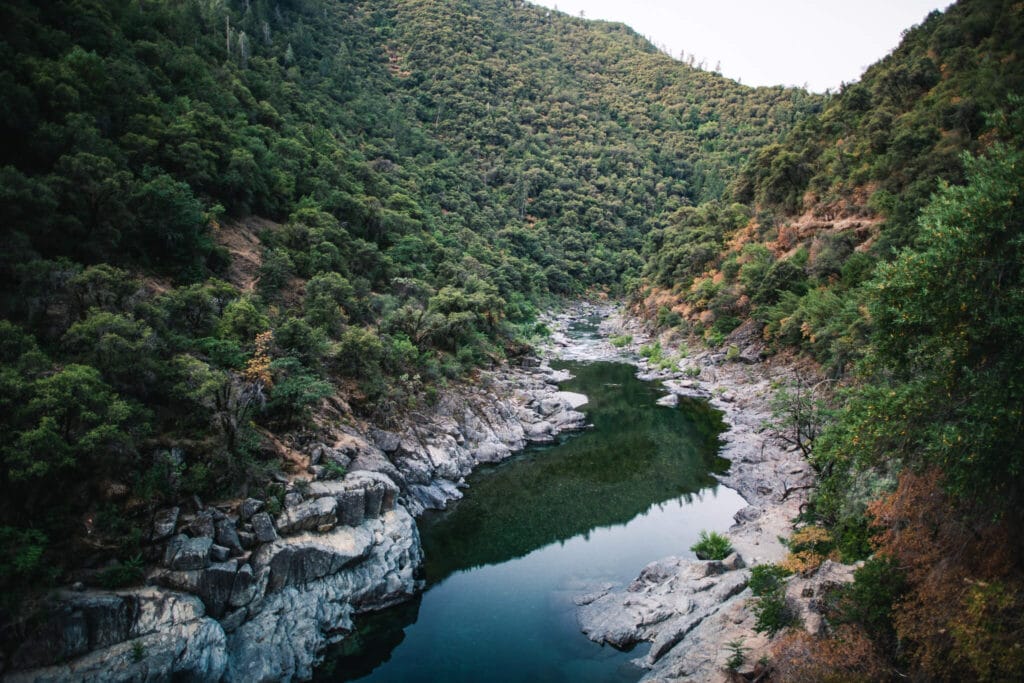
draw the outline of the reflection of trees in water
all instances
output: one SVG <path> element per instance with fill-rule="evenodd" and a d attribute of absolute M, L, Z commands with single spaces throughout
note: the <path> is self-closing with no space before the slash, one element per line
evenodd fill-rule
<path fill-rule="evenodd" d="M 391 654 L 405 640 L 405 629 L 417 622 L 422 598 L 418 596 L 408 601 L 383 611 L 356 617 L 357 629 L 342 642 L 326 652 L 324 663 L 315 670 L 314 681 L 337 683 L 359 679 L 370 674 L 374 669 L 390 660 Z"/>
<path fill-rule="evenodd" d="M 717 457 L 718 435 L 724 427 L 719 413 L 703 402 L 683 400 L 678 410 L 656 406 L 658 387 L 635 380 L 632 367 L 618 363 L 568 364 L 576 378 L 564 385 L 564 389 L 586 393 L 591 400 L 585 409 L 595 428 L 570 438 L 557 447 L 535 449 L 514 460 L 477 473 L 471 479 L 471 494 L 447 511 L 425 517 L 421 526 L 429 581 L 434 584 L 458 570 L 510 560 L 556 541 L 562 541 L 600 527 L 625 523 L 654 505 L 716 485 L 709 471 L 720 471 L 725 463 Z"/>
<path fill-rule="evenodd" d="M 678 410 L 657 406 L 658 386 L 636 380 L 631 366 L 610 363 L 568 364 L 567 368 L 577 376 L 562 388 L 587 394 L 591 402 L 584 408 L 594 428 L 568 436 L 558 445 L 533 448 L 510 461 L 480 470 L 472 476 L 470 494 L 445 512 L 429 513 L 420 521 L 428 580 L 433 584 L 462 569 L 508 561 L 554 542 L 562 542 L 579 535 L 589 539 L 592 529 L 626 523 L 647 509 L 687 505 L 702 498 L 702 492 L 716 483 L 710 472 L 723 471 L 728 463 L 717 456 L 719 434 L 724 429 L 720 413 L 702 401 L 682 399 Z M 420 597 L 403 605 L 358 619 L 359 629 L 336 648 L 317 672 L 317 681 L 347 681 L 364 677 L 389 660 L 396 647 L 404 640 L 405 630 L 419 619 Z"/>

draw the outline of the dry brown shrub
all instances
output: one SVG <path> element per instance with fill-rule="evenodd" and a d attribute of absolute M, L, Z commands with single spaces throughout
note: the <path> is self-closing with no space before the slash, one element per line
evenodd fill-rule
<path fill-rule="evenodd" d="M 273 341 L 273 333 L 268 330 L 257 335 L 255 342 L 255 347 L 252 357 L 248 360 L 244 372 L 244 376 L 247 382 L 260 385 L 268 389 L 272 387 L 270 347 Z"/>
<path fill-rule="evenodd" d="M 886 680 L 889 676 L 886 665 L 867 636 L 861 629 L 851 626 L 841 626 L 830 638 L 816 638 L 804 631 L 790 630 L 777 640 L 772 650 L 772 661 L 775 670 L 773 680 L 788 683 L 848 683 Z"/>
<path fill-rule="evenodd" d="M 942 489 L 939 470 L 921 473 L 903 472 L 895 492 L 873 503 L 868 510 L 882 532 L 875 538 L 879 554 L 895 558 L 905 575 L 910 589 L 894 610 L 895 629 L 913 668 L 932 680 L 1024 680 L 1024 578 L 1015 551 L 1019 542 L 1009 525 L 952 502 Z"/>
<path fill-rule="evenodd" d="M 794 532 L 789 539 L 790 553 L 779 565 L 793 573 L 808 575 L 819 567 L 825 559 L 839 559 L 836 554 L 826 555 L 824 551 L 831 545 L 832 539 L 831 534 L 822 527 L 814 525 L 808 525 Z"/>

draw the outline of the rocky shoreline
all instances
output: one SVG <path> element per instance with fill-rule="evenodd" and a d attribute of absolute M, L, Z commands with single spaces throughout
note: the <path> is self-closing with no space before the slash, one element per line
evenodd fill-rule
<path fill-rule="evenodd" d="M 789 379 L 792 371 L 785 361 L 764 360 L 756 342 L 743 344 L 739 354 L 703 350 L 662 369 L 641 358 L 633 357 L 641 379 L 662 381 L 668 393 L 658 402 L 672 406 L 680 396 L 701 397 L 723 412 L 728 429 L 722 436 L 723 446 L 720 455 L 732 462 L 729 471 L 718 480 L 739 493 L 749 505 L 735 514 L 735 524 L 726 532 L 735 552 L 723 561 L 703 561 L 680 556 L 653 561 L 627 586 L 601 585 L 577 597 L 579 627 L 594 641 L 625 649 L 643 642 L 651 643 L 648 652 L 634 661 L 647 671 L 641 680 L 647 682 L 687 679 L 706 681 L 736 681 L 726 669 L 730 642 L 741 642 L 747 656 L 737 673 L 748 679 L 756 677 L 758 659 L 767 654 L 768 638 L 754 630 L 755 616 L 748 606 L 752 595 L 747 586 L 750 565 L 781 561 L 788 552 L 779 539 L 790 535 L 793 522 L 815 485 L 815 474 L 800 452 L 769 429 L 774 383 Z M 813 597 L 820 592 L 819 583 L 849 581 L 850 569 L 827 562 L 815 577 L 792 580 L 786 594 L 806 624 L 821 624 Z M 601 326 L 606 337 L 630 338 L 622 351 L 639 352 L 640 346 L 655 341 L 648 335 L 642 322 L 615 312 Z M 607 344 L 606 355 L 620 357 L 623 353 Z"/>
<path fill-rule="evenodd" d="M 585 427 L 585 416 L 577 410 L 587 398 L 557 388 L 569 375 L 535 358 L 531 366 L 502 368 L 481 374 L 478 384 L 447 393 L 428 414 L 419 414 L 395 431 L 337 421 L 288 453 L 293 470 L 279 476 L 284 495 L 278 510 L 268 500 L 248 499 L 227 505 L 164 509 L 154 520 L 152 542 L 162 560 L 148 571 L 146 588 L 120 591 L 62 590 L 55 594 L 45 617 L 33 625 L 8 660 L 5 681 L 130 681 L 141 680 L 268 681 L 309 679 L 326 646 L 342 641 L 353 629 L 352 616 L 407 600 L 423 587 L 417 573 L 423 558 L 414 517 L 463 497 L 466 476 L 479 464 L 499 462 L 529 444 L 553 441 L 560 432 Z M 759 360 L 756 350 L 743 349 L 748 362 L 725 362 L 724 354 L 705 351 L 684 359 L 675 370 L 658 369 L 636 355 L 640 345 L 650 341 L 640 321 L 627 318 L 610 305 L 585 303 L 543 318 L 553 334 L 539 350 L 539 359 L 634 362 L 641 379 L 662 381 L 668 392 L 661 402 L 670 403 L 685 395 L 703 398 L 724 412 L 727 425 L 722 453 L 733 465 L 721 481 L 748 501 L 728 534 L 738 554 L 721 563 L 669 557 L 649 564 L 628 587 L 598 586 L 578 598 L 580 627 L 593 640 L 625 648 L 646 640 L 653 646 L 637 663 L 648 670 L 645 681 L 691 677 L 702 680 L 723 679 L 724 644 L 741 637 L 755 657 L 767 640 L 753 632 L 745 563 L 773 562 L 786 555 L 781 542 L 813 484 L 813 473 L 801 456 L 767 431 L 772 383 L 788 370 Z M 568 327 L 585 319 L 602 319 L 599 335 L 569 339 Z M 609 343 L 611 335 L 632 337 L 621 349 Z M 343 468 L 344 478 L 329 478 Z"/>
<path fill-rule="evenodd" d="M 568 377 L 535 358 L 530 365 L 482 373 L 478 383 L 448 392 L 428 414 L 417 414 L 395 432 L 337 420 L 299 447 L 284 447 L 291 470 L 276 475 L 283 495 L 277 502 L 252 498 L 223 505 L 193 504 L 159 511 L 154 520 L 149 555 L 160 560 L 148 569 L 145 588 L 113 591 L 86 589 L 80 584 L 53 593 L 37 619 L 4 636 L 8 656 L 4 681 L 98 681 L 189 680 L 240 682 L 303 680 L 310 678 L 324 648 L 345 638 L 353 627 L 352 616 L 407 600 L 423 588 L 418 573 L 423 557 L 414 517 L 461 498 L 466 476 L 479 464 L 499 462 L 531 443 L 552 442 L 560 432 L 585 427 L 585 416 L 576 409 L 587 401 L 583 395 L 560 391 L 555 383 Z"/>

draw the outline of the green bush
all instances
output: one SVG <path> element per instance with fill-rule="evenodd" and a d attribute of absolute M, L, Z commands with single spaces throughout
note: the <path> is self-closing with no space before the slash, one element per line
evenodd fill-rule
<path fill-rule="evenodd" d="M 750 648 L 744 647 L 744 639 L 736 639 L 726 644 L 726 648 L 730 651 L 730 655 L 726 662 L 727 669 L 731 671 L 736 671 L 739 667 L 743 665 L 746 659 L 746 653 Z"/>
<path fill-rule="evenodd" d="M 617 348 L 621 348 L 626 346 L 633 342 L 633 335 L 624 334 L 622 335 L 618 335 L 612 336 L 609 340 L 611 344 Z"/>
<path fill-rule="evenodd" d="M 98 576 L 98 580 L 101 586 L 107 589 L 115 589 L 138 583 L 142 580 L 144 574 L 143 569 L 143 563 L 141 555 L 136 555 L 122 562 L 117 562 L 102 571 Z"/>
<path fill-rule="evenodd" d="M 893 608 L 907 589 L 906 580 L 896 561 L 891 558 L 875 557 L 870 559 L 854 573 L 854 582 L 841 587 L 829 596 L 833 622 L 860 625 L 883 649 L 890 650 L 896 646 L 896 633 L 893 621 Z"/>
<path fill-rule="evenodd" d="M 665 353 L 659 341 L 652 344 L 643 346 L 639 350 L 640 355 L 648 360 L 652 366 L 662 369 L 675 369 L 679 360 L 677 356 Z"/>
<path fill-rule="evenodd" d="M 657 326 L 660 328 L 676 327 L 682 324 L 683 320 L 682 316 L 677 312 L 671 310 L 667 307 L 663 306 L 659 308 L 657 315 Z"/>
<path fill-rule="evenodd" d="M 796 624 L 797 620 L 796 616 L 788 605 L 783 591 L 779 589 L 758 598 L 753 608 L 756 618 L 754 629 L 759 633 L 768 633 L 769 636 L 773 636 L 783 629 Z"/>
<path fill-rule="evenodd" d="M 714 531 L 709 532 L 705 530 L 701 530 L 698 543 L 693 544 L 690 548 L 697 556 L 700 560 L 722 560 L 734 551 L 728 538 Z"/>
<path fill-rule="evenodd" d="M 329 460 L 323 462 L 324 474 L 320 479 L 335 480 L 343 479 L 347 471 L 346 468 L 336 462 Z"/>
<path fill-rule="evenodd" d="M 774 564 L 765 564 L 754 566 L 751 570 L 751 575 L 748 584 L 754 595 L 759 597 L 771 594 L 781 588 L 783 579 L 790 575 L 789 570 Z"/>

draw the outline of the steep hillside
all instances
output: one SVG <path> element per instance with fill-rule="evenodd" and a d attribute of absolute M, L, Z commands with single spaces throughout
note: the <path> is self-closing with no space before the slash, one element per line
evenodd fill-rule
<path fill-rule="evenodd" d="M 791 88 L 745 88 L 717 75 L 686 67 L 664 55 L 624 25 L 585 21 L 518 2 L 433 2 L 395 2 L 385 27 L 388 53 L 403 90 L 413 96 L 416 115 L 451 148 L 459 151 L 485 181 L 510 250 L 544 266 L 548 288 L 567 293 L 575 282 L 612 284 L 636 269 L 641 236 L 662 223 L 667 211 L 719 197 L 749 153 L 773 140 L 817 106 L 820 99 Z"/>
<path fill-rule="evenodd" d="M 1 6 L 0 201 L 2 352 L 0 374 L 0 547 L 11 561 L 0 564 L 4 600 L 17 602 L 25 585 L 44 587 L 74 565 L 120 560 L 107 583 L 137 580 L 145 525 L 157 507 L 197 494 L 208 501 L 263 487 L 282 465 L 280 441 L 301 433 L 325 405 L 390 424 L 482 366 L 521 352 L 535 330 L 536 305 L 551 295 L 617 288 L 622 276 L 639 272 L 639 241 L 669 210 L 720 194 L 742 160 L 818 106 L 821 99 L 796 90 L 752 89 L 670 60 L 623 26 L 588 23 L 519 3 L 296 0 L 78 1 L 38 3 L 17 0 Z"/>
<path fill-rule="evenodd" d="M 667 229 L 652 232 L 645 246 L 645 281 L 657 289 L 648 305 L 674 307 L 699 331 L 718 343 L 745 318 L 752 317 L 767 325 L 766 339 L 780 344 L 801 347 L 839 373 L 865 348 L 865 331 L 856 305 L 864 296 L 858 285 L 870 274 L 876 261 L 916 242 L 918 214 L 942 182 L 964 182 L 963 152 L 979 153 L 1000 136 L 1000 117 L 1015 106 L 1010 98 L 1024 88 L 1021 54 L 1024 49 L 1024 16 L 1018 4 L 996 0 L 974 0 L 955 4 L 945 13 L 933 12 L 921 24 L 907 30 L 900 45 L 891 54 L 867 70 L 860 81 L 845 86 L 825 104 L 822 114 L 804 119 L 783 141 L 763 146 L 745 166 L 731 189 L 731 201 L 678 210 Z"/>
<path fill-rule="evenodd" d="M 899 48 L 827 102 L 821 114 L 804 120 L 780 142 L 766 145 L 748 162 L 732 189 L 735 203 L 713 202 L 678 210 L 668 228 L 653 231 L 645 243 L 645 281 L 636 294 L 637 307 L 664 327 L 675 327 L 727 346 L 733 357 L 795 348 L 820 361 L 830 379 L 809 387 L 800 376 L 779 398 L 779 418 L 800 437 L 820 478 L 819 487 L 802 520 L 786 569 L 810 572 L 826 558 L 867 561 L 852 587 L 834 592 L 822 604 L 832 628 L 820 639 L 793 633 L 778 645 L 777 669 L 786 680 L 876 679 L 880 670 L 917 680 L 1017 680 L 1024 672 L 1020 612 L 1024 599 L 1024 546 L 1020 541 L 1024 438 L 1021 340 L 1024 326 L 1022 197 L 1024 5 L 996 0 L 964 0 L 907 31 Z M 761 617 L 775 629 L 789 621 L 780 593 L 761 598 Z"/>

